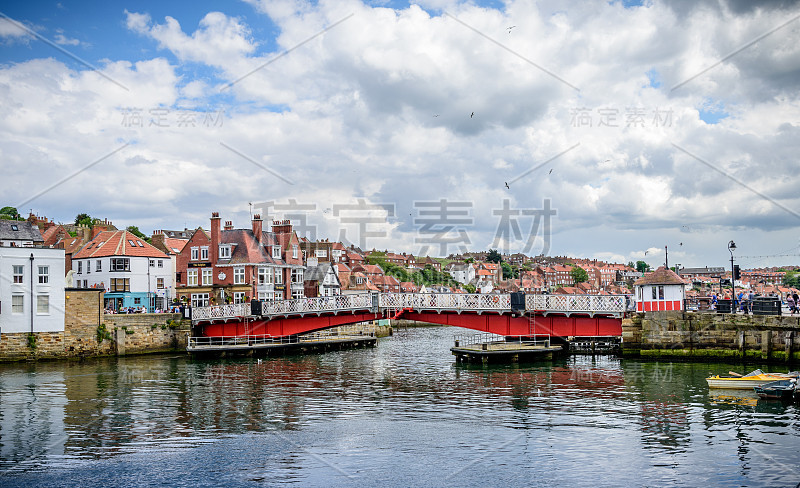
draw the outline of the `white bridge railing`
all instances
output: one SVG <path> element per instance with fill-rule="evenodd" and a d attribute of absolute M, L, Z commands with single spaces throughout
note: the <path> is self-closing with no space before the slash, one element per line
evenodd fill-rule
<path fill-rule="evenodd" d="M 380 293 L 376 298 L 374 294 L 343 295 L 262 302 L 261 316 L 284 316 L 289 315 L 366 310 L 397 310 L 407 309 L 416 310 L 442 310 L 482 312 L 491 311 L 505 312 L 511 310 L 511 294 L 440 294 L 418 293 Z M 549 313 L 623 314 L 626 310 L 626 297 L 621 295 L 546 295 L 533 294 L 525 296 L 525 310 Z M 243 317 L 251 315 L 250 303 L 242 304 L 205 307 L 193 307 L 192 312 L 192 321 Z"/>
<path fill-rule="evenodd" d="M 624 313 L 626 310 L 626 297 L 621 295 L 544 295 L 536 294 L 534 295 L 526 295 L 525 308 L 529 311 L 555 312 L 596 313 Z"/>
<path fill-rule="evenodd" d="M 314 313 L 323 312 L 360 310 L 369 309 L 373 307 L 373 299 L 371 294 L 355 294 L 353 295 L 340 295 L 324 297 L 306 298 L 265 302 L 262 305 L 262 315 L 280 315 Z"/>
<path fill-rule="evenodd" d="M 511 301 L 509 294 L 439 294 L 417 293 L 381 293 L 379 300 L 380 308 L 397 309 L 411 308 L 415 310 L 428 309 L 438 310 L 442 309 L 476 311 L 502 311 L 510 309 Z"/>

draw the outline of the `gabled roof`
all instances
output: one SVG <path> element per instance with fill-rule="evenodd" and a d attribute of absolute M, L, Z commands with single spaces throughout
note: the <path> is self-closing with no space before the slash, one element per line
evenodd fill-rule
<path fill-rule="evenodd" d="M 105 231 L 101 232 L 72 257 L 74 259 L 116 256 L 138 257 L 169 258 L 166 254 L 139 238 L 125 230 L 120 230 L 116 231 Z"/>
<path fill-rule="evenodd" d="M 655 271 L 646 274 L 635 282 L 634 285 L 638 286 L 645 285 L 663 285 L 667 284 L 684 285 L 686 284 L 684 280 L 671 270 L 667 269 L 663 266 L 661 266 Z"/>
<path fill-rule="evenodd" d="M 188 243 L 188 239 L 175 238 L 165 237 L 164 242 L 166 247 L 173 253 L 178 254 L 182 251 L 184 246 Z"/>

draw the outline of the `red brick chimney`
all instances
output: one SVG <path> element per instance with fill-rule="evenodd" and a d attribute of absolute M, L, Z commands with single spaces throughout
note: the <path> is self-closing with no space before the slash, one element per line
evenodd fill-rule
<path fill-rule="evenodd" d="M 279 234 L 291 234 L 292 230 L 292 226 L 291 221 L 287 219 L 282 221 L 272 221 L 272 232 Z"/>
<path fill-rule="evenodd" d="M 212 263 L 216 263 L 218 259 L 218 248 L 220 241 L 220 221 L 219 212 L 212 212 L 211 221 L 211 242 L 209 252 L 209 257 Z"/>
<path fill-rule="evenodd" d="M 232 221 L 225 221 L 224 230 L 233 230 L 233 228 Z"/>
<path fill-rule="evenodd" d="M 252 230 L 256 240 L 260 244 L 262 240 L 263 222 L 260 214 L 255 214 L 252 221 Z"/>

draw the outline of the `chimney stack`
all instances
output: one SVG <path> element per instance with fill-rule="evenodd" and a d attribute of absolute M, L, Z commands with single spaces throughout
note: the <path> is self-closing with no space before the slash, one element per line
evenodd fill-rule
<path fill-rule="evenodd" d="M 225 221 L 224 230 L 233 230 L 233 228 L 232 221 Z"/>
<path fill-rule="evenodd" d="M 252 230 L 256 240 L 260 245 L 262 241 L 263 226 L 263 222 L 260 214 L 254 214 L 252 222 Z"/>
<path fill-rule="evenodd" d="M 218 248 L 220 241 L 220 221 L 219 212 L 212 212 L 211 221 L 211 243 L 209 251 L 209 257 L 212 263 L 216 263 L 218 259 Z"/>

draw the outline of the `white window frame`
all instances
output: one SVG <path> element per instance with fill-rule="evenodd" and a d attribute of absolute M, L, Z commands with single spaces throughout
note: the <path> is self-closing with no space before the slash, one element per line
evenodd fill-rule
<path fill-rule="evenodd" d="M 272 246 L 272 257 L 275 258 L 281 258 L 281 246 Z"/>
<path fill-rule="evenodd" d="M 11 314 L 24 314 L 24 294 L 12 294 Z"/>
<path fill-rule="evenodd" d="M 282 269 L 280 268 L 275 268 L 275 276 L 274 283 L 277 285 L 283 284 L 283 276 Z"/>
<path fill-rule="evenodd" d="M 189 269 L 191 270 L 187 270 L 187 286 L 198 286 L 198 270 L 196 269 Z"/>
<path fill-rule="evenodd" d="M 163 268 L 163 260 L 158 260 L 158 264 L 157 267 L 159 268 Z"/>
<path fill-rule="evenodd" d="M 209 306 L 209 293 L 192 293 L 190 296 L 190 302 L 192 307 L 200 307 Z"/>
<path fill-rule="evenodd" d="M 82 261 L 77 261 L 77 274 L 82 274 Z"/>
<path fill-rule="evenodd" d="M 233 267 L 234 284 L 246 284 L 245 269 L 244 267 Z"/>
<path fill-rule="evenodd" d="M 37 295 L 37 302 L 36 307 L 37 305 L 36 314 L 39 315 L 50 315 L 49 299 L 49 295 L 45 294 Z"/>
<path fill-rule="evenodd" d="M 149 267 L 155 267 L 155 259 L 149 259 Z"/>
<path fill-rule="evenodd" d="M 291 277 L 292 283 L 303 283 L 304 281 L 304 272 L 302 269 L 296 268 L 292 270 L 292 275 Z"/>
<path fill-rule="evenodd" d="M 292 257 L 293 259 L 297 259 L 298 257 L 298 247 L 297 245 L 293 245 L 292 248 Z"/>
<path fill-rule="evenodd" d="M 236 304 L 240 304 L 245 303 L 245 299 L 246 293 L 244 292 L 234 292 L 233 295 L 233 303 Z"/>
<path fill-rule="evenodd" d="M 13 283 L 15 284 L 22 284 L 24 281 L 24 265 L 12 265 Z"/>
<path fill-rule="evenodd" d="M 38 284 L 49 284 L 49 265 L 38 265 Z"/>
<path fill-rule="evenodd" d="M 327 256 L 327 250 L 325 249 L 319 249 L 315 250 L 315 256 L 318 258 L 326 258 Z"/>
<path fill-rule="evenodd" d="M 130 271 L 130 258 L 111 258 L 111 267 L 110 272 L 126 272 Z"/>
<path fill-rule="evenodd" d="M 100 259 L 96 260 L 96 272 L 102 272 L 102 260 L 98 260 Z"/>
<path fill-rule="evenodd" d="M 158 278 L 156 279 L 157 283 L 157 289 L 163 289 L 165 288 L 164 283 L 164 278 Z"/>
<path fill-rule="evenodd" d="M 219 259 L 229 259 L 231 256 L 231 246 L 229 245 L 220 245 L 219 248 Z"/>
<path fill-rule="evenodd" d="M 209 247 L 207 246 L 201 246 L 200 249 L 200 260 L 204 261 L 209 259 Z"/>
<path fill-rule="evenodd" d="M 190 259 L 190 260 L 195 261 L 199 260 L 199 247 L 191 247 L 190 252 L 191 252 Z"/>
<path fill-rule="evenodd" d="M 204 286 L 209 286 L 213 284 L 213 270 L 210 268 L 203 268 L 201 274 L 201 284 Z"/>

